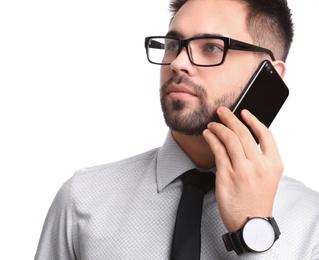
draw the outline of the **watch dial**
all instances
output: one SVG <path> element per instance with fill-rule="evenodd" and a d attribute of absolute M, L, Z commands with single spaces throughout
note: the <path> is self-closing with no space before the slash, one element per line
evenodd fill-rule
<path fill-rule="evenodd" d="M 250 220 L 249 220 L 244 227 L 243 232 L 243 239 L 247 246 L 252 250 L 258 252 L 262 252 L 268 250 L 273 244 L 275 240 L 275 232 L 273 227 L 272 226 L 266 219 L 262 218 L 254 218 Z"/>

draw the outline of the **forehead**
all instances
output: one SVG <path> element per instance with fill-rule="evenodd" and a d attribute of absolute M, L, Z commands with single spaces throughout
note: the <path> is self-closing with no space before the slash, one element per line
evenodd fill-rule
<path fill-rule="evenodd" d="M 225 36 L 248 42 L 253 42 L 252 38 L 247 29 L 246 20 L 247 14 L 247 10 L 243 4 L 233 0 L 188 0 L 176 14 L 169 26 L 169 31 L 177 31 L 185 38 L 189 38 L 199 34 L 216 34 Z"/>

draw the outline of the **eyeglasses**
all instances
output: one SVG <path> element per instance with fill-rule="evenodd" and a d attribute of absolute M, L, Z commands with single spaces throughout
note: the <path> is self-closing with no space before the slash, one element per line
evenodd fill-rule
<path fill-rule="evenodd" d="M 182 40 L 176 37 L 166 36 L 153 36 L 145 38 L 145 45 L 148 61 L 154 64 L 163 65 L 170 65 L 180 53 L 185 46 L 188 56 L 192 64 L 201 67 L 208 67 L 222 65 L 229 50 L 248 51 L 265 53 L 269 54 L 272 60 L 275 61 L 275 58 L 273 54 L 270 50 L 226 37 L 205 36 L 199 37 L 195 37 L 184 40 Z"/>

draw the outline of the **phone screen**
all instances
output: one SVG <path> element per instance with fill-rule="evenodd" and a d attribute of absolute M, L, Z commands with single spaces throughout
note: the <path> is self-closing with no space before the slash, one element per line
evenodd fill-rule
<path fill-rule="evenodd" d="M 267 60 L 263 62 L 250 81 L 235 107 L 232 112 L 247 126 L 241 117 L 240 113 L 243 109 L 247 109 L 263 123 L 266 127 L 270 126 L 276 116 L 289 95 L 289 91 L 286 85 L 275 69 L 272 65 L 270 61 Z M 259 143 L 257 137 L 252 133 L 257 143 Z"/>

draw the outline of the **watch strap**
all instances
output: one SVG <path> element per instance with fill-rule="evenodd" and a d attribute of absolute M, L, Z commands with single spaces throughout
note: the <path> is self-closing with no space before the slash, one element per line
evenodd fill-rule
<path fill-rule="evenodd" d="M 242 242 L 241 241 L 240 235 L 240 231 L 236 231 L 238 232 L 231 232 L 227 233 L 222 236 L 225 246 L 228 252 L 235 250 L 234 251 L 238 254 L 236 255 L 241 255 L 247 252 Z"/>
<path fill-rule="evenodd" d="M 275 233 L 275 241 L 278 239 L 281 233 L 277 223 L 273 217 L 271 218 L 267 218 L 272 226 L 273 226 Z"/>

